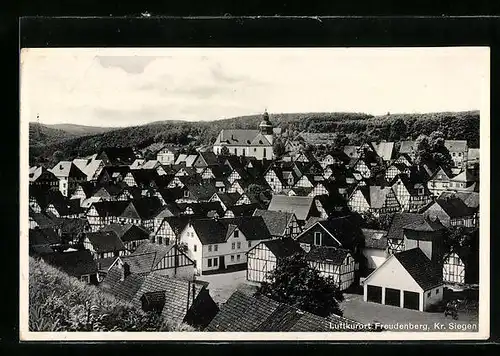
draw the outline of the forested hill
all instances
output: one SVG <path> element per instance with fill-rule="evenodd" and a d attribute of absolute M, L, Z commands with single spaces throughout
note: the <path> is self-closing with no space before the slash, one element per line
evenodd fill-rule
<path fill-rule="evenodd" d="M 442 131 L 448 139 L 468 139 L 470 147 L 479 147 L 479 111 L 469 111 L 467 112 L 450 112 L 419 114 L 389 114 L 381 116 L 376 116 L 360 113 L 316 113 L 270 114 L 271 122 L 289 136 L 294 137 L 301 132 L 341 132 L 347 134 L 350 140 L 350 144 L 358 144 L 366 140 L 372 140 L 382 139 L 389 140 L 414 139 L 421 134 L 428 134 L 437 130 Z M 124 128 L 89 136 L 76 137 L 59 142 L 40 145 L 33 145 L 30 137 L 30 164 L 39 164 L 53 160 L 52 156 L 57 153 L 58 158 L 69 159 L 79 156 L 90 155 L 103 147 L 112 146 L 132 146 L 140 149 L 148 146 L 156 142 L 175 143 L 183 145 L 190 143 L 200 145 L 213 143 L 221 129 L 238 128 L 247 129 L 251 128 L 256 129 L 261 121 L 261 114 L 207 122 L 164 121 L 138 126 Z"/>
<path fill-rule="evenodd" d="M 29 142 L 30 146 L 42 146 L 55 144 L 70 139 L 83 136 L 98 134 L 116 129 L 117 128 L 105 127 L 100 127 L 71 124 L 59 124 L 49 125 L 34 123 L 29 123 Z"/>

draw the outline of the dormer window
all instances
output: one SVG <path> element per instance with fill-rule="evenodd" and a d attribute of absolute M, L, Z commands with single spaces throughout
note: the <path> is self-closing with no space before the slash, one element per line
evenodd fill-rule
<path fill-rule="evenodd" d="M 315 232 L 314 235 L 314 245 L 317 246 L 321 246 L 322 244 L 322 233 L 320 232 Z"/>
<path fill-rule="evenodd" d="M 234 232 L 234 238 L 238 238 L 239 236 L 239 232 L 240 231 L 236 230 Z"/>

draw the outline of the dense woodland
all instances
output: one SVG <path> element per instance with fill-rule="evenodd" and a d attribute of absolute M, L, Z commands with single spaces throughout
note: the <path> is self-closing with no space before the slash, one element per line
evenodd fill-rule
<path fill-rule="evenodd" d="M 467 139 L 470 148 L 479 147 L 479 111 L 468 112 L 451 112 L 420 114 L 389 114 L 382 116 L 373 116 L 361 113 L 310 113 L 288 114 L 272 114 L 271 119 L 274 125 L 281 128 L 284 135 L 295 139 L 301 132 L 320 133 L 334 133 L 341 132 L 347 136 L 349 144 L 359 144 L 368 140 L 394 140 L 415 139 L 422 134 L 429 135 L 436 130 L 442 132 L 446 139 Z M 124 128 L 98 134 L 75 137 L 74 132 L 64 136 L 64 131 L 45 127 L 40 130 L 35 130 L 35 124 L 30 124 L 30 164 L 53 164 L 55 153 L 58 159 L 69 159 L 92 154 L 104 147 L 111 146 L 119 147 L 130 146 L 142 149 L 156 142 L 173 143 L 188 146 L 212 144 L 221 129 L 239 128 L 244 129 L 256 129 L 260 121 L 260 114 L 208 122 L 163 121 L 144 125 Z"/>

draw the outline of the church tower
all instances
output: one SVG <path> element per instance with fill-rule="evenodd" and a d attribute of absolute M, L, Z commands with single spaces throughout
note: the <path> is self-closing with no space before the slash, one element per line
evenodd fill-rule
<path fill-rule="evenodd" d="M 270 121 L 269 119 L 269 115 L 266 110 L 262 116 L 262 120 L 259 126 L 259 127 L 261 134 L 265 136 L 268 141 L 272 144 L 273 144 L 273 126 Z"/>

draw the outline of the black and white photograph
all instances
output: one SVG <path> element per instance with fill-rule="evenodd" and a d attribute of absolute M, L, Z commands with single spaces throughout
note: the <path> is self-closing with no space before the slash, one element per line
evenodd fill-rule
<path fill-rule="evenodd" d="M 23 48 L 20 55 L 21 162 L 20 201 L 20 338 L 24 340 L 478 340 L 489 337 L 489 175 L 490 165 L 489 98 L 490 55 L 488 47 L 357 48 Z"/>

